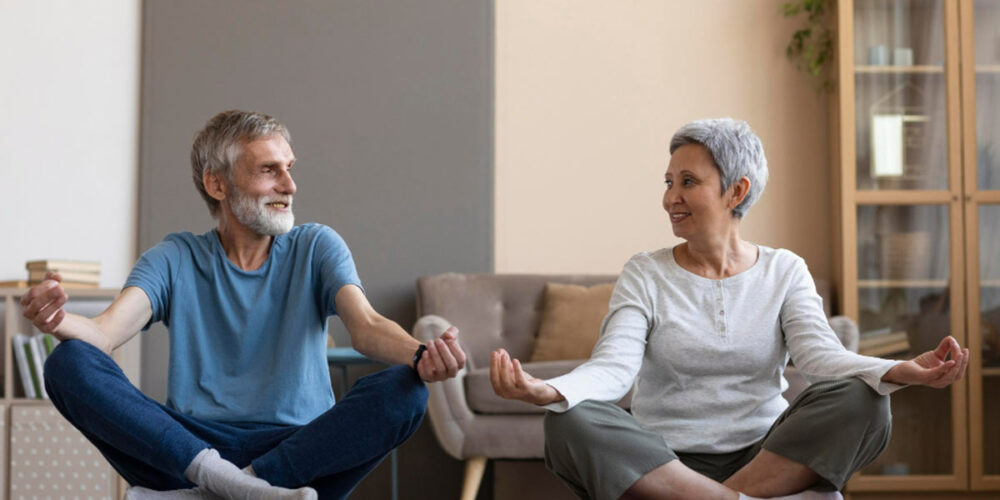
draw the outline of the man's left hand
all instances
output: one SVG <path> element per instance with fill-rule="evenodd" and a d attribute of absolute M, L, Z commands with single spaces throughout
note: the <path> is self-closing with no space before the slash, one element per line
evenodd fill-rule
<path fill-rule="evenodd" d="M 417 365 L 417 370 L 421 378 L 426 382 L 437 382 L 452 378 L 465 366 L 466 356 L 458 341 L 458 329 L 452 325 L 440 337 L 427 343 L 427 348 Z"/>
<path fill-rule="evenodd" d="M 882 378 L 883 381 L 905 385 L 923 385 L 938 388 L 943 388 L 962 378 L 965 372 L 969 358 L 968 348 L 962 349 L 954 337 L 948 336 L 942 340 L 935 350 L 926 352 L 889 370 Z"/>

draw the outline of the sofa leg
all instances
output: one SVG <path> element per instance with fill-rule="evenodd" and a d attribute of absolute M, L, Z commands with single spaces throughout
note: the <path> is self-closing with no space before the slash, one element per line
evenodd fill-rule
<path fill-rule="evenodd" d="M 466 460 L 465 465 L 465 472 L 461 496 L 461 500 L 475 500 L 479 489 L 482 478 L 484 474 L 487 461 L 487 457 L 474 457 Z"/>

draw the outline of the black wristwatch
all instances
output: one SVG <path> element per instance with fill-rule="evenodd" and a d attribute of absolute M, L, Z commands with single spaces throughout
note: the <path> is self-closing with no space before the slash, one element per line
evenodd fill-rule
<path fill-rule="evenodd" d="M 417 368 L 418 364 L 424 353 L 427 349 L 427 344 L 421 344 L 418 348 L 416 352 L 413 357 L 413 369 L 419 372 Z"/>

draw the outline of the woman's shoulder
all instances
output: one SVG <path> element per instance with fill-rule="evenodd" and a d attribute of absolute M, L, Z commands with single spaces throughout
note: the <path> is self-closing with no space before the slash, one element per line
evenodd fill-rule
<path fill-rule="evenodd" d="M 659 268 L 668 267 L 674 263 L 672 247 L 658 249 L 640 252 L 633 255 L 625 264 L 625 268 L 636 267 L 645 269 L 652 268 Z"/>
<path fill-rule="evenodd" d="M 769 268 L 782 273 L 788 272 L 800 266 L 805 266 L 805 262 L 803 258 L 791 250 L 784 248 L 775 248 L 762 245 L 757 245 L 759 249 L 759 262 L 765 265 L 761 267 Z"/>

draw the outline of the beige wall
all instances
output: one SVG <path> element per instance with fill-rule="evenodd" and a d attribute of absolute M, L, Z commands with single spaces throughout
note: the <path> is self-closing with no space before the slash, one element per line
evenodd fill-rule
<path fill-rule="evenodd" d="M 791 249 L 804 257 L 817 277 L 829 277 L 830 249 L 826 99 L 784 58 L 784 47 L 795 25 L 779 15 L 780 0 L 737 1 L 733 0 L 690 1 L 506 0 L 496 2 L 496 112 L 495 259 L 497 272 L 617 272 L 632 253 L 676 244 L 660 204 L 670 136 L 680 125 L 697 118 L 730 116 L 748 121 L 764 141 L 772 176 L 763 197 L 743 222 L 743 237 L 758 243 Z"/>

